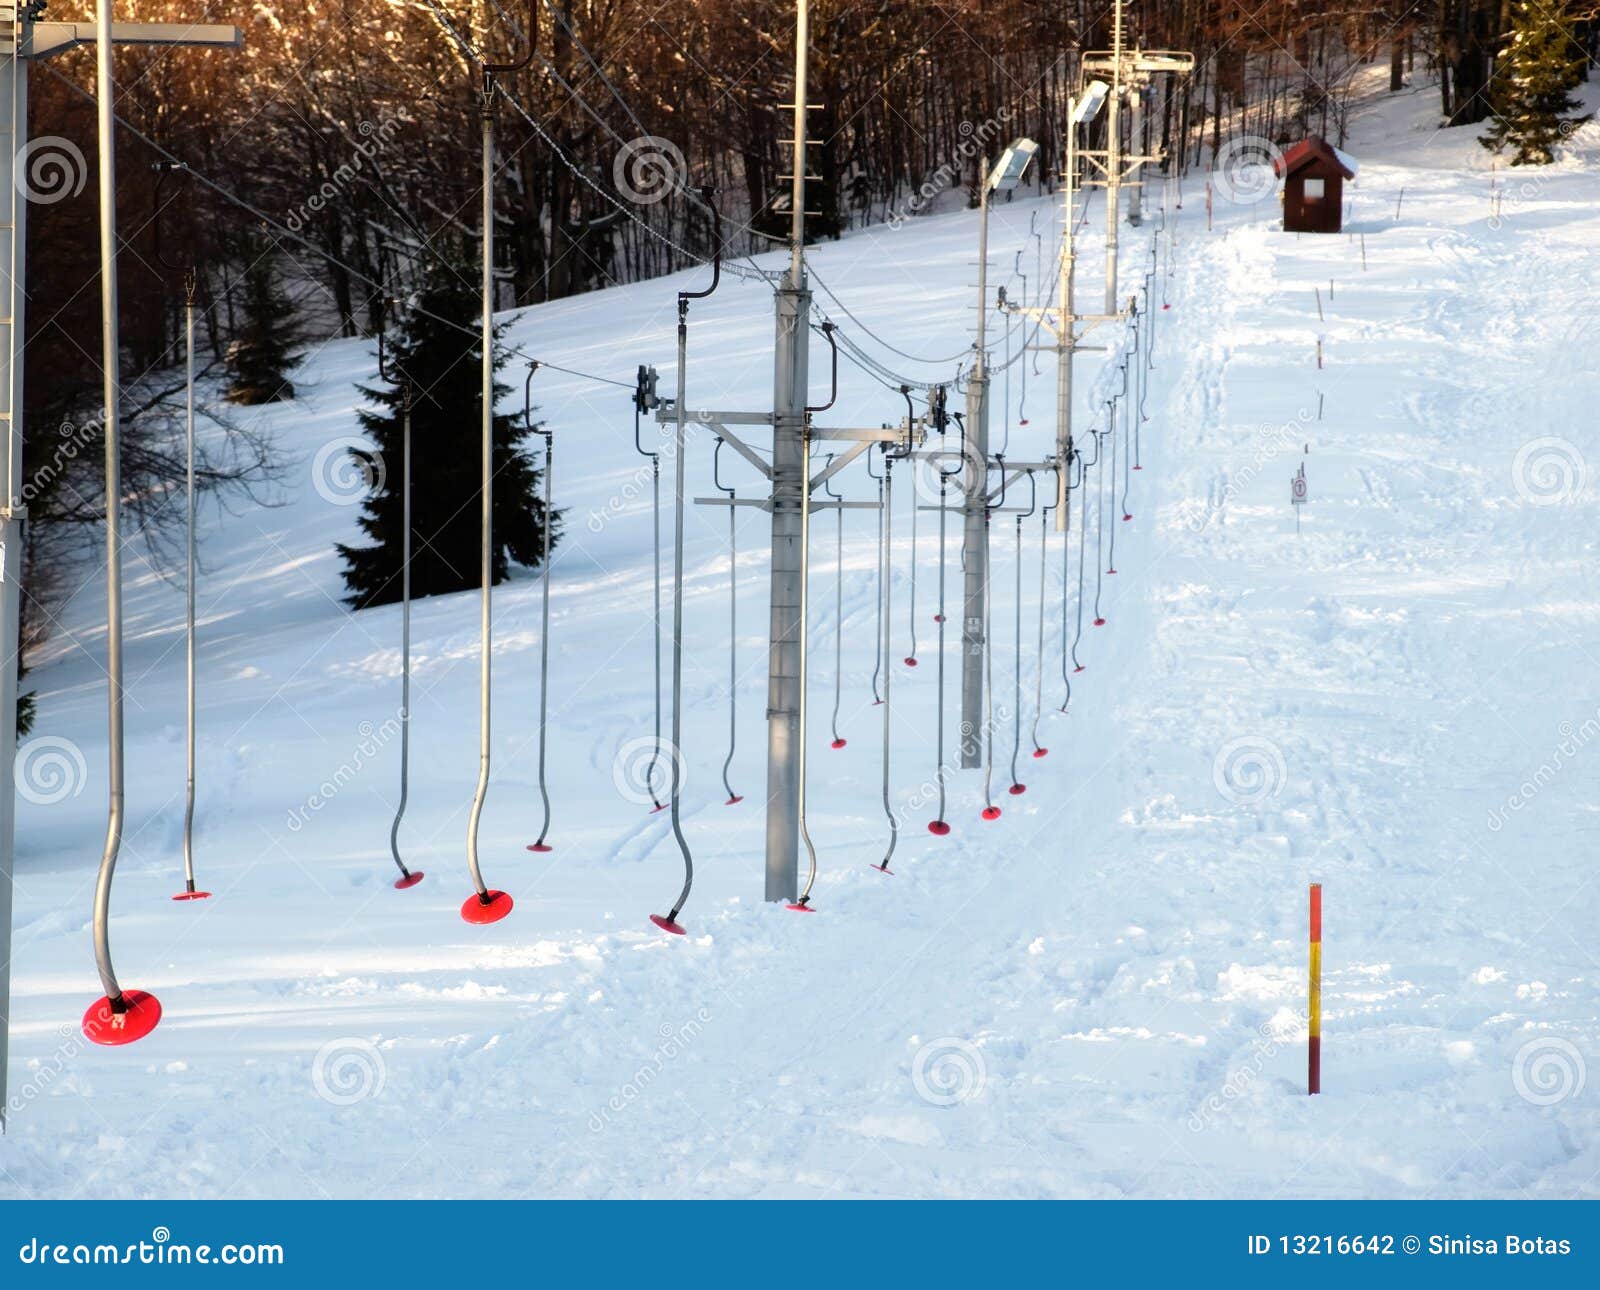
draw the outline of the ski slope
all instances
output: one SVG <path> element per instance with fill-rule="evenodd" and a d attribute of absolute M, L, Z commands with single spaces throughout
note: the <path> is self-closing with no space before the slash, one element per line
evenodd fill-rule
<path fill-rule="evenodd" d="M 42 736 L 82 750 L 63 800 L 19 804 L 11 1128 L 0 1144 L 0 1197 L 868 1197 L 1593 1196 L 1600 1191 L 1600 1078 L 1582 1084 L 1599 1046 L 1593 791 L 1600 703 L 1593 455 L 1600 309 L 1600 126 L 1585 126 L 1558 164 L 1516 180 L 1491 223 L 1489 156 L 1465 133 L 1434 131 L 1428 90 L 1364 108 L 1347 149 L 1361 160 L 1348 236 L 1295 238 L 1274 228 L 1278 204 L 1217 205 L 1209 233 L 1200 175 L 1187 178 L 1157 329 L 1140 455 L 1097 628 L 1085 622 L 1069 712 L 1061 715 L 1059 538 L 1049 537 L 1042 761 L 1022 735 L 1023 796 L 1005 794 L 1011 727 L 997 739 L 999 821 L 981 822 L 981 774 L 952 774 L 948 839 L 931 838 L 937 568 L 931 514 L 919 521 L 918 669 L 907 669 L 911 472 L 896 476 L 892 755 L 903 824 L 891 878 L 872 873 L 887 836 L 878 790 L 881 709 L 873 708 L 875 520 L 845 513 L 841 750 L 831 750 L 834 516 L 819 515 L 813 535 L 810 802 L 820 867 L 812 917 L 762 903 L 767 517 L 738 512 L 738 747 L 724 806 L 729 558 L 725 512 L 693 508 L 687 532 L 684 818 L 699 872 L 682 939 L 655 931 L 682 878 L 667 819 L 618 788 L 651 725 L 649 473 L 634 451 L 628 392 L 541 370 L 535 400 L 558 437 L 556 500 L 569 517 L 553 570 L 551 854 L 535 856 L 539 586 L 526 571 L 496 595 L 494 776 L 482 827 L 484 876 L 517 900 L 503 923 L 467 927 L 464 829 L 478 769 L 476 593 L 418 602 L 414 616 L 413 778 L 403 849 L 427 881 L 397 893 L 386 842 L 398 786 L 399 608 L 347 612 L 333 543 L 354 538 L 357 510 L 328 483 L 329 446 L 356 433 L 357 383 L 375 379 L 371 344 L 332 342 L 307 357 L 296 402 L 260 414 L 291 463 L 276 508 L 204 512 L 198 869 L 215 900 L 177 905 L 183 796 L 182 586 L 129 549 L 128 624 L 129 821 L 114 898 L 114 955 L 125 985 L 159 995 L 165 1020 L 136 1048 L 99 1051 L 77 1038 L 77 1018 L 96 994 L 88 915 L 105 820 L 103 581 L 87 578 L 31 671 Z M 967 342 L 975 215 L 953 211 L 816 247 L 814 266 L 863 323 L 913 355 L 953 355 Z M 509 341 L 550 362 L 622 380 L 650 361 L 672 389 L 675 291 L 705 285 L 703 270 L 508 314 Z M 758 409 L 770 406 L 772 321 L 766 288 L 730 278 L 691 314 L 690 405 Z M 1304 1097 L 1307 882 L 1325 884 L 1323 1096 Z M 1057 212 L 1045 200 L 995 209 L 995 277 L 1035 264 L 1034 212 L 1048 267 Z M 1010 520 L 996 519 L 994 545 L 995 700 L 1010 700 L 1015 571 Z M 1054 380 L 1046 357 L 1019 427 L 1020 367 L 1010 383 L 1010 454 L 1048 452 Z M 847 363 L 830 425 L 896 421 L 902 400 Z M 1039 524 L 1024 525 L 1024 713 L 1031 722 Z M 1078 358 L 1078 425 L 1092 425 L 1113 382 L 1104 354 Z M 1080 245 L 1079 299 L 1097 300 L 1104 219 L 1098 195 Z M 955 373 L 888 355 L 818 292 L 816 306 L 884 362 L 925 380 Z M 1160 220 L 1122 233 L 1127 292 L 1144 273 Z M 693 435 L 687 492 L 712 493 L 710 436 Z M 1310 492 L 1298 535 L 1288 484 L 1303 463 Z M 875 495 L 859 465 L 840 477 L 846 497 Z M 748 495 L 755 473 L 734 458 L 724 471 Z M 959 650 L 947 653 L 953 717 Z"/>

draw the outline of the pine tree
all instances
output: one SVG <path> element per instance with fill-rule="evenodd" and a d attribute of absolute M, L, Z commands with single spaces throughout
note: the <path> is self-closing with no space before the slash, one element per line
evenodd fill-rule
<path fill-rule="evenodd" d="M 1513 26 L 1504 49 L 1496 61 L 1489 85 L 1492 124 L 1480 141 L 1495 153 L 1514 146 L 1510 165 L 1544 165 L 1554 160 L 1554 146 L 1568 136 L 1574 126 L 1587 118 L 1569 116 L 1580 104 L 1569 92 L 1579 81 L 1583 63 L 1581 53 L 1574 57 L 1575 43 L 1559 7 L 1552 8 L 1541 0 L 1522 0 L 1514 5 Z"/>
<path fill-rule="evenodd" d="M 294 352 L 300 343 L 295 310 L 281 284 L 275 252 L 252 247 L 246 252 L 250 262 L 243 276 L 241 306 L 244 321 L 229 348 L 228 363 L 232 378 L 227 397 L 234 403 L 251 406 L 294 398 L 294 387 L 286 374 L 299 362 Z"/>
<path fill-rule="evenodd" d="M 439 270 L 408 311 L 392 344 L 386 344 L 386 361 L 411 377 L 415 391 L 412 412 L 412 591 L 414 598 L 480 587 L 481 533 L 481 346 L 476 333 L 480 307 L 471 270 Z M 362 388 L 362 393 L 382 410 L 361 413 L 361 425 L 382 459 L 381 485 L 365 503 L 359 526 L 375 545 L 360 547 L 339 544 L 350 603 L 359 609 L 400 599 L 403 455 L 402 393 L 398 388 Z M 520 414 L 494 417 L 493 582 L 506 579 L 511 562 L 536 568 L 541 557 L 546 514 L 539 493 L 540 475 L 524 445 L 531 433 Z M 510 388 L 496 381 L 496 401 Z M 560 533 L 558 512 L 552 537 L 552 548 Z M 497 347 L 496 370 L 506 361 Z"/>

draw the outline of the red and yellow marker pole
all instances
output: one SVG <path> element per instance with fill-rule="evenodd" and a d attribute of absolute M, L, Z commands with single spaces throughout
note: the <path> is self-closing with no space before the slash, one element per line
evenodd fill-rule
<path fill-rule="evenodd" d="M 1321 884 L 1310 885 L 1309 898 L 1310 939 L 1309 958 L 1309 1028 L 1308 1051 L 1308 1095 L 1320 1094 L 1321 1020 L 1321 980 L 1322 892 Z"/>

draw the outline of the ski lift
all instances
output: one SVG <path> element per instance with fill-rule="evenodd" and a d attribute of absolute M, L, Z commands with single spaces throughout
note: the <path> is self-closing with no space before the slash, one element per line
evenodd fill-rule
<path fill-rule="evenodd" d="M 680 936 L 687 931 L 677 920 L 690 894 L 694 877 L 693 856 L 682 830 L 681 811 L 682 768 L 682 713 L 684 522 L 686 459 L 686 396 L 687 320 L 690 301 L 709 297 L 719 288 L 721 272 L 721 212 L 712 200 L 715 191 L 707 186 L 700 190 L 703 201 L 710 207 L 713 219 L 713 275 L 711 285 L 702 291 L 679 291 L 678 296 L 676 399 L 673 407 L 675 428 L 674 529 L 674 597 L 672 651 L 672 676 L 671 793 L 670 797 L 671 829 L 683 860 L 684 882 L 679 895 L 667 915 L 649 914 L 650 921 L 663 931 Z"/>
<path fill-rule="evenodd" d="M 481 219 L 482 293 L 482 394 L 481 558 L 479 775 L 468 822 L 467 861 L 475 892 L 461 906 L 460 914 L 466 922 L 482 925 L 497 922 L 510 914 L 514 903 L 510 894 L 488 887 L 483 880 L 479 858 L 479 830 L 490 778 L 491 762 L 491 721 L 493 540 L 492 511 L 494 395 L 493 314 L 494 299 L 493 106 L 497 75 L 523 69 L 533 58 L 537 28 L 537 0 L 528 0 L 527 50 L 523 57 L 508 63 L 490 63 L 476 55 L 482 74 L 482 215 Z"/>
<path fill-rule="evenodd" d="M 399 799 L 390 832 L 391 855 L 400 874 L 393 884 L 396 889 L 404 890 L 418 885 L 426 875 L 421 870 L 409 871 L 400 854 L 398 838 L 409 795 L 409 744 L 411 668 L 410 632 L 411 612 L 412 516 L 412 414 L 415 392 L 414 385 L 402 370 L 390 367 L 385 360 L 385 317 L 379 320 L 377 360 L 380 379 L 399 390 L 402 419 L 402 482 L 401 637 L 400 786 Z"/>
<path fill-rule="evenodd" d="M 531 383 L 540 364 L 537 360 L 530 360 L 525 381 L 524 424 L 530 432 L 543 437 L 545 442 L 545 483 L 542 567 L 540 669 L 540 705 L 538 733 L 538 782 L 543 808 L 543 822 L 537 838 L 527 849 L 536 853 L 549 853 L 553 848 L 546 842 L 551 822 L 551 806 L 547 783 L 547 746 L 549 655 L 549 620 L 552 530 L 554 525 L 553 492 L 553 429 L 541 429 L 532 420 Z"/>
<path fill-rule="evenodd" d="M 197 647 L 196 616 L 195 457 L 194 332 L 197 268 L 192 256 L 175 261 L 168 259 L 164 249 L 162 187 L 169 173 L 189 171 L 180 163 L 162 161 L 155 164 L 153 225 L 157 262 L 164 268 L 183 274 L 185 297 L 185 495 L 186 596 L 185 636 L 186 648 L 186 763 L 183 841 L 185 889 L 171 898 L 175 901 L 188 902 L 210 898 L 211 892 L 198 889 L 195 876 L 193 829 L 196 799 L 196 676 Z"/>
<path fill-rule="evenodd" d="M 842 686 L 842 655 L 843 609 L 842 597 L 843 575 L 842 559 L 844 511 L 842 505 L 836 508 L 836 565 L 835 584 L 836 596 L 834 634 L 835 638 L 834 701 L 831 722 L 832 741 L 830 746 L 834 750 L 840 750 L 846 747 L 847 741 L 839 734 L 838 723 Z M 824 481 L 824 492 L 829 498 L 842 503 L 842 495 L 834 491 L 830 477 Z M 835 455 L 831 453 L 827 456 L 825 466 L 831 466 Z"/>
<path fill-rule="evenodd" d="M 737 557 L 735 487 L 721 484 L 720 463 L 724 439 L 718 435 L 713 454 L 713 476 L 714 486 L 728 495 L 730 573 L 729 578 L 730 613 L 729 686 L 729 746 L 722 770 L 723 785 L 728 794 L 724 804 L 730 806 L 740 803 L 744 799 L 732 787 L 729 775 L 736 748 L 737 714 Z"/>

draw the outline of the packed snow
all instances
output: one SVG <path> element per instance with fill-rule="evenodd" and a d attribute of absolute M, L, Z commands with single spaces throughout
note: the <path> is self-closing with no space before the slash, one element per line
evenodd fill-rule
<path fill-rule="evenodd" d="M 1042 760 L 1029 756 L 1040 524 L 1024 523 L 1022 795 L 1008 795 L 1011 724 L 996 739 L 998 822 L 981 821 L 982 774 L 951 774 L 950 838 L 931 837 L 937 568 L 932 514 L 918 521 L 918 669 L 907 669 L 911 492 L 903 471 L 893 516 L 893 798 L 903 820 L 891 878 L 870 871 L 885 848 L 874 671 L 876 520 L 845 512 L 841 750 L 831 750 L 834 516 L 818 515 L 812 545 L 810 821 L 821 865 L 811 917 L 762 902 L 767 517 L 738 512 L 738 806 L 726 806 L 729 555 L 725 512 L 692 507 L 687 530 L 684 820 L 699 874 L 682 939 L 655 930 L 682 879 L 669 825 L 617 771 L 651 733 L 649 473 L 634 451 L 630 393 L 545 369 L 533 389 L 558 444 L 556 498 L 568 519 L 552 572 L 552 854 L 535 856 L 539 579 L 524 571 L 496 594 L 494 775 L 482 829 L 485 876 L 517 901 L 501 924 L 464 925 L 466 818 L 477 774 L 477 599 L 471 592 L 416 604 L 413 775 L 402 849 L 427 880 L 396 892 L 386 839 L 398 789 L 399 609 L 347 610 L 333 543 L 356 538 L 357 507 L 328 484 L 329 446 L 356 435 L 357 383 L 375 380 L 370 342 L 319 345 L 296 378 L 298 400 L 259 415 L 290 463 L 276 508 L 204 509 L 197 866 L 214 900 L 182 905 L 183 657 L 181 578 L 128 550 L 129 822 L 114 894 L 114 955 L 125 984 L 160 996 L 165 1020 L 136 1047 L 98 1050 L 78 1038 L 77 1019 L 99 991 L 90 948 L 91 893 L 105 824 L 104 583 L 91 575 L 70 599 L 27 681 L 40 697 L 35 740 L 68 740 L 84 759 L 62 801 L 20 803 L 10 1127 L 0 1147 L 0 1196 L 115 1197 L 1595 1196 L 1600 1102 L 1584 1062 L 1600 1051 L 1592 843 L 1600 702 L 1595 490 L 1585 473 L 1600 396 L 1599 126 L 1584 126 L 1554 167 L 1499 173 L 1467 131 L 1435 131 L 1431 90 L 1362 108 L 1347 145 L 1363 162 L 1344 235 L 1284 235 L 1276 201 L 1207 204 L 1200 172 L 1122 239 L 1125 293 L 1155 264 L 1156 326 L 1140 452 L 1096 628 L 1086 621 L 1064 716 L 1058 537 L 1048 537 Z M 975 213 L 924 216 L 815 247 L 815 268 L 864 324 L 912 355 L 953 355 L 969 339 Z M 704 270 L 508 314 L 509 341 L 552 363 L 625 381 L 646 361 L 674 384 L 674 293 L 707 281 Z M 690 405 L 758 410 L 771 405 L 771 301 L 761 283 L 730 279 L 691 312 Z M 1053 360 L 1015 365 L 993 432 L 1017 458 L 1045 456 L 1053 430 Z M 1021 269 L 1049 273 L 1058 204 L 1043 198 L 996 207 L 991 242 L 999 281 Z M 1307 883 L 1325 884 L 1324 1092 L 1306 1097 Z M 1010 702 L 1015 588 L 1012 520 L 994 520 L 995 702 Z M 901 397 L 847 363 L 830 425 L 877 425 L 902 416 Z M 1100 422 L 1114 355 L 1078 358 L 1078 427 Z M 1097 194 L 1080 244 L 1080 300 L 1098 299 L 1104 217 Z M 887 353 L 818 291 L 817 307 L 884 363 L 927 380 L 955 374 Z M 711 494 L 711 436 L 697 433 L 686 456 L 690 497 Z M 860 464 L 840 476 L 846 497 L 876 496 Z M 724 475 L 752 496 L 755 472 L 733 459 Z M 1309 496 L 1297 519 L 1289 483 L 1303 464 Z M 813 342 L 813 391 L 822 395 L 825 349 Z M 947 640 L 952 715 L 960 644 Z M 954 528 L 948 594 L 960 594 Z"/>

